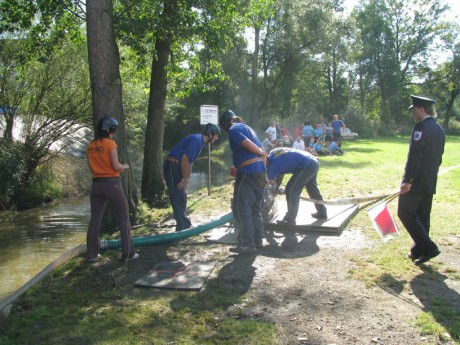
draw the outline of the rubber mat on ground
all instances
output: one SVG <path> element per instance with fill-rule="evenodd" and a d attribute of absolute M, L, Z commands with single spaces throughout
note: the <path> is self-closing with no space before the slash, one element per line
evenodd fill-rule
<path fill-rule="evenodd" d="M 217 262 L 192 262 L 190 263 L 178 261 L 163 261 L 158 263 L 150 270 L 146 276 L 136 281 L 135 285 L 139 286 L 170 289 L 189 290 L 200 290 Z"/>

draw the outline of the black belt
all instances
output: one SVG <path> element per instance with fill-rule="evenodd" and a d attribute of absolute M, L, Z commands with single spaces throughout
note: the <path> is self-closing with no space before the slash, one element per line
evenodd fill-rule
<path fill-rule="evenodd" d="M 120 177 L 94 177 L 92 180 L 93 184 L 95 182 L 113 182 L 120 181 Z"/>

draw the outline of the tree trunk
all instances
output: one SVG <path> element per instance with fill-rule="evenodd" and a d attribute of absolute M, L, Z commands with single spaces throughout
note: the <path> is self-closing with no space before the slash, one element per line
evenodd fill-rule
<path fill-rule="evenodd" d="M 258 107 L 259 103 L 258 73 L 258 59 L 260 51 L 260 45 L 259 41 L 260 37 L 260 30 L 259 26 L 254 28 L 255 33 L 254 44 L 254 48 L 252 64 L 252 75 L 251 86 L 252 98 L 251 113 L 248 119 L 247 119 L 249 123 L 253 126 L 259 127 L 261 125 L 259 115 L 259 111 Z"/>
<path fill-rule="evenodd" d="M 11 114 L 8 114 L 6 108 L 4 116 L 6 124 L 5 125 L 5 130 L 3 134 L 3 139 L 4 139 L 9 142 L 12 142 L 13 140 L 13 132 L 15 116 Z"/>
<path fill-rule="evenodd" d="M 446 131 L 449 127 L 449 122 L 451 115 L 451 113 L 455 100 L 459 93 L 459 89 L 456 88 L 450 92 L 450 96 L 448 104 L 446 108 L 445 117 L 444 116 L 443 126 Z"/>
<path fill-rule="evenodd" d="M 111 0 L 89 0 L 86 2 L 87 16 L 87 24 L 88 56 L 92 94 L 93 124 L 95 129 L 98 120 L 104 116 L 110 116 L 115 118 L 119 121 L 116 137 L 120 162 L 129 164 L 125 128 L 125 116 L 123 108 L 122 95 L 122 83 L 119 69 L 120 59 L 118 48 L 115 39 L 113 24 L 113 5 Z M 132 216 L 135 220 L 138 199 L 132 169 L 129 169 L 122 174 L 124 188 Z"/>
<path fill-rule="evenodd" d="M 165 113 L 165 109 L 167 86 L 167 68 L 171 45 L 171 40 L 158 38 L 155 45 L 155 53 L 152 62 L 151 79 L 149 100 L 147 125 L 145 138 L 144 159 L 141 191 L 143 200 L 151 206 L 163 205 L 162 199 L 165 187 L 162 168 L 163 162 L 162 154 L 164 137 Z"/>

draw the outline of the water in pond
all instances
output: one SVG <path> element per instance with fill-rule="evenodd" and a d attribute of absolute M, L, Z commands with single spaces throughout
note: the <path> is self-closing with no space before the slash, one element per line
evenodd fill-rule
<path fill-rule="evenodd" d="M 30 210 L 12 213 L 8 211 L 0 213 L 0 302 L 5 299 L 37 274 L 44 268 L 68 250 L 86 242 L 86 232 L 90 214 L 89 201 L 88 196 L 77 198 L 67 199 L 58 203 L 54 203 Z M 207 164 L 200 168 L 206 171 L 198 172 L 198 167 L 194 167 L 195 172 L 192 176 L 186 191 L 190 193 L 207 186 L 208 182 Z M 228 171 L 213 167 L 211 175 L 212 179 L 212 185 L 220 185 L 228 181 Z"/>

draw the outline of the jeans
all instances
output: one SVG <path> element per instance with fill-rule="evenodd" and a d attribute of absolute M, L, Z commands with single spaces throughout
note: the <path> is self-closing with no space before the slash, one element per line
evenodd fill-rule
<path fill-rule="evenodd" d="M 239 231 L 237 239 L 239 247 L 251 248 L 262 245 L 263 235 L 263 228 L 262 209 L 263 195 L 266 179 L 266 173 L 254 174 L 247 174 L 238 172 L 235 183 L 234 189 L 232 211 L 236 222 L 239 226 Z"/>
<path fill-rule="evenodd" d="M 184 190 L 180 190 L 176 187 L 182 179 L 181 165 L 177 163 L 166 160 L 163 166 L 164 177 L 167 187 L 168 194 L 173 210 L 174 218 L 176 221 L 176 231 L 180 231 L 191 227 L 191 223 L 190 219 L 186 216 L 187 202 L 187 195 Z"/>
<path fill-rule="evenodd" d="M 286 217 L 295 220 L 298 213 L 301 193 L 304 186 L 305 186 L 310 198 L 318 200 L 323 200 L 322 196 L 317 185 L 317 174 L 319 170 L 319 162 L 312 161 L 307 168 L 301 169 L 294 171 L 286 186 L 285 193 L 286 191 L 287 211 Z M 315 204 L 315 207 L 319 215 L 323 216 L 327 216 L 327 212 L 326 207 L 322 204 Z"/>

